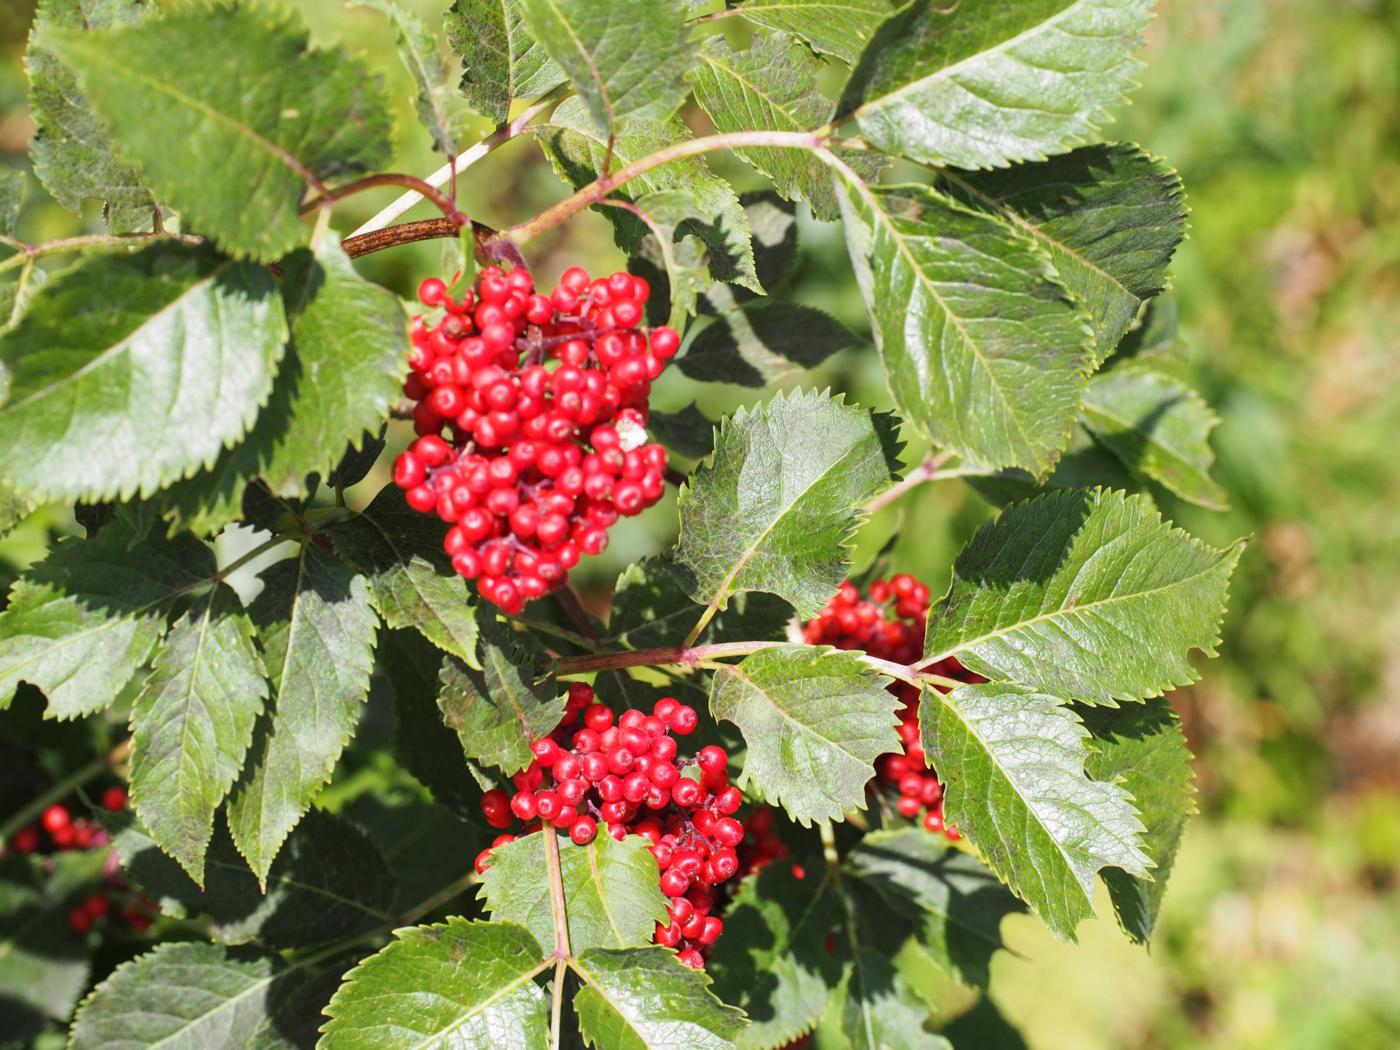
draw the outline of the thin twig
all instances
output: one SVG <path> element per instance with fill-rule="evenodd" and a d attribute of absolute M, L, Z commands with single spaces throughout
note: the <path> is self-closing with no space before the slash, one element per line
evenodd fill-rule
<path fill-rule="evenodd" d="M 560 1047 L 563 991 L 568 962 L 571 956 L 570 936 L 557 835 L 553 828 L 545 827 L 541 833 L 544 837 L 546 864 L 550 885 L 554 925 L 555 943 L 554 955 L 556 960 L 553 987 L 551 1026 L 551 1049 L 556 1050 Z"/>
<path fill-rule="evenodd" d="M 454 222 L 459 227 L 466 225 L 469 220 L 449 197 L 424 180 L 412 175 L 400 173 L 378 173 L 326 191 L 318 197 L 313 198 L 303 206 L 303 213 L 331 202 L 335 202 L 368 190 L 391 185 L 407 187 L 432 203 L 443 213 L 444 217 Z"/>
<path fill-rule="evenodd" d="M 14 242 L 18 253 L 0 263 L 0 273 L 22 265 L 24 261 L 50 255 L 82 250 L 88 248 L 119 248 L 135 246 L 157 241 L 173 241 L 189 245 L 198 245 L 204 243 L 204 239 L 193 235 L 145 232 L 124 234 L 97 234 L 77 236 L 39 244 L 28 244 Z"/>
<path fill-rule="evenodd" d="M 878 495 L 866 504 L 866 513 L 873 514 L 894 502 L 913 489 L 938 477 L 940 469 L 954 456 L 950 451 L 929 455 L 902 480 Z"/>

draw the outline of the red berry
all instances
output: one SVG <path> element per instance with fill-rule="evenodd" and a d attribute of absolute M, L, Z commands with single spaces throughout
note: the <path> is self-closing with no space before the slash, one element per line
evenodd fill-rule
<path fill-rule="evenodd" d="M 57 834 L 70 827 L 71 823 L 71 817 L 66 807 L 55 803 L 44 810 L 41 817 L 41 825 L 52 835 Z"/>

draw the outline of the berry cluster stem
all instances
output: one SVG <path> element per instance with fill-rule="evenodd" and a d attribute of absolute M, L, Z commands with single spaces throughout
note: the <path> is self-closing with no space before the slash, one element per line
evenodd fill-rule
<path fill-rule="evenodd" d="M 125 762 L 130 755 L 132 743 L 129 737 L 106 754 L 99 756 L 77 770 L 55 782 L 50 788 L 13 813 L 0 827 L 0 847 L 4 846 L 18 830 L 35 821 L 48 807 L 65 799 L 77 789 L 116 766 Z"/>
<path fill-rule="evenodd" d="M 551 1050 L 558 1050 L 561 1045 L 562 1011 L 565 981 L 571 950 L 566 901 L 557 835 L 550 826 L 541 831 L 544 839 L 545 855 L 550 885 L 555 937 L 555 968 L 552 986 L 551 1019 Z"/>
<path fill-rule="evenodd" d="M 556 673 L 561 677 L 585 674 L 597 671 L 646 666 L 694 666 L 706 661 L 728 657 L 745 656 L 784 643 L 765 641 L 751 641 L 691 647 L 677 646 L 562 658 L 558 663 Z"/>

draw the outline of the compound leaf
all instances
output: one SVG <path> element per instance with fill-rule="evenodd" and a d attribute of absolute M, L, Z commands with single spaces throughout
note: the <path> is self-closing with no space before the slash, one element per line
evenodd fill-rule
<path fill-rule="evenodd" d="M 198 942 L 167 942 L 119 966 L 85 999 L 75 1019 L 68 1046 L 73 1050 L 208 1050 L 212 1047 L 244 1046 L 261 1050 L 293 1050 L 306 1045 L 289 1034 L 293 1024 L 305 1028 L 307 1012 L 313 1012 L 325 1000 L 315 1001 L 315 993 L 343 970 L 348 957 L 308 956 L 291 964 L 274 955 Z"/>
<path fill-rule="evenodd" d="M 1228 494 L 1209 476 L 1214 457 L 1208 439 L 1218 420 L 1199 393 L 1167 375 L 1137 366 L 1113 368 L 1090 381 L 1081 412 L 1085 427 L 1129 469 L 1140 472 L 1186 500 L 1213 509 L 1225 509 Z"/>
<path fill-rule="evenodd" d="M 993 871 L 1063 939 L 1073 940 L 1077 923 L 1091 913 L 1096 872 L 1113 866 L 1143 878 L 1152 862 L 1143 849 L 1143 827 L 1126 791 L 1118 785 L 1089 779 L 1085 772 L 1087 731 L 1077 716 L 1056 697 L 999 684 L 964 686 L 945 694 L 926 688 L 920 704 L 921 741 L 928 760 L 945 784 L 944 816 L 975 844 Z"/>
<path fill-rule="evenodd" d="M 263 717 L 250 761 L 228 807 L 228 823 L 235 843 L 260 881 L 264 881 L 285 838 L 305 814 L 316 794 L 329 778 L 358 721 L 368 692 L 377 624 L 364 579 L 307 540 L 295 557 L 275 564 L 263 574 L 264 588 L 250 608 L 275 691 L 271 713 Z"/>
<path fill-rule="evenodd" d="M 841 907 L 831 882 L 816 871 L 797 880 L 788 864 L 773 863 L 743 881 L 724 915 L 725 933 L 714 945 L 707 964 L 720 999 L 743 1009 L 751 1021 L 735 1041 L 742 1050 L 761 1050 L 788 1045 L 813 1030 L 842 978 L 840 961 L 827 948 L 827 937 L 840 920 Z"/>
<path fill-rule="evenodd" d="M 873 762 L 879 755 L 898 751 L 896 699 L 886 688 L 890 680 L 863 663 L 858 654 L 804 645 L 784 645 L 754 653 L 737 665 L 720 667 L 714 674 L 710 705 L 716 719 L 733 722 L 740 728 L 747 746 L 741 778 L 803 825 L 816 821 L 839 821 L 846 810 L 865 807 L 865 785 L 874 774 Z"/>
<path fill-rule="evenodd" d="M 211 578 L 216 567 L 212 551 L 189 536 L 170 541 L 143 539 L 115 521 L 90 540 L 69 539 L 58 542 L 44 559 L 14 585 L 8 606 L 0 615 L 0 708 L 8 706 L 20 681 L 28 681 L 46 694 L 49 718 L 71 719 L 108 707 L 165 634 L 167 609 L 177 598 Z"/>
<path fill-rule="evenodd" d="M 814 51 L 832 55 L 847 63 L 854 63 L 880 24 L 891 15 L 898 5 L 894 0 L 745 0 L 738 8 L 750 22 L 802 38 Z"/>
<path fill-rule="evenodd" d="M 543 662 L 542 654 L 526 635 L 518 635 L 493 619 L 482 621 L 477 657 L 481 670 L 475 671 L 450 658 L 443 664 L 438 702 L 445 724 L 457 734 L 466 759 L 495 766 L 511 775 L 525 768 L 534 759 L 529 745 L 558 726 L 565 710 L 565 694 L 547 685 L 544 695 L 534 686 L 534 670 Z"/>
<path fill-rule="evenodd" d="M 1050 160 L 989 172 L 943 171 L 939 188 L 971 206 L 1002 217 L 1049 251 L 1061 281 L 1087 308 L 1095 327 L 1094 366 L 1109 356 L 1131 326 L 1143 301 L 1164 291 L 1170 259 L 1186 234 L 1186 212 L 1181 181 L 1175 170 L 1135 145 L 1121 143 L 1084 147 Z"/>
<path fill-rule="evenodd" d="M 665 1050 L 672 1047 L 684 1047 L 688 1050 L 732 1050 L 744 1024 L 743 1014 L 714 997 L 707 976 L 679 961 L 673 952 L 659 947 L 620 949 L 595 948 L 585 952 L 571 964 L 584 984 L 574 999 L 581 1034 L 588 1045 L 599 1050 Z"/>
<path fill-rule="evenodd" d="M 96 118 L 71 69 L 42 46 L 41 36 L 47 28 L 86 31 L 139 23 L 155 10 L 146 0 L 43 0 L 36 9 L 30 46 L 24 58 L 30 84 L 28 108 L 37 130 L 30 146 L 36 176 L 55 199 L 70 211 L 80 212 L 85 200 L 102 200 L 107 224 L 116 233 L 151 226 L 156 205 L 137 170 L 117 158 L 107 133 Z"/>
<path fill-rule="evenodd" d="M 521 0 L 455 0 L 445 17 L 449 44 L 462 60 L 463 70 L 459 90 L 472 108 L 499 124 L 507 120 L 512 101 L 540 96 L 564 81 L 566 75 L 524 28 Z"/>
<path fill-rule="evenodd" d="M 255 646 L 253 626 L 230 589 L 220 586 L 178 619 L 168 633 L 132 710 L 131 805 L 161 849 L 177 860 L 196 883 L 203 885 L 205 852 L 213 830 L 214 815 L 239 774 L 268 691 L 262 661 Z"/>
<path fill-rule="evenodd" d="M 291 834 L 266 877 L 266 893 L 236 850 L 225 827 L 216 827 L 204 861 L 205 882 L 202 889 L 159 849 L 146 828 L 128 813 L 104 816 L 125 873 L 169 916 L 192 919 L 209 916 L 211 937 L 228 945 L 256 941 L 278 948 L 310 947 L 394 923 L 390 910 L 395 901 L 395 878 L 374 843 L 348 821 L 312 808 Z"/>
<path fill-rule="evenodd" d="M 1145 498 L 1099 489 L 1088 491 L 1062 490 L 1009 506 L 996 521 L 983 527 L 956 560 L 951 588 L 930 613 L 925 651 L 940 658 L 952 655 L 976 673 L 1068 699 L 1107 705 L 1143 699 L 1196 680 L 1197 674 L 1186 657 L 1193 647 L 1214 656 L 1230 577 L 1242 547 L 1214 549 L 1164 522 Z"/>
<path fill-rule="evenodd" d="M 282 304 L 270 275 L 262 268 L 221 258 L 210 249 L 158 243 L 135 253 L 92 256 L 43 285 L 19 323 L 0 334 L 0 446 L 27 450 L 26 455 L 8 456 L 3 475 L 21 493 L 54 500 L 127 498 L 149 493 L 214 462 L 221 451 L 246 433 L 269 394 L 288 333 Z"/>
<path fill-rule="evenodd" d="M 389 628 L 413 628 L 444 651 L 478 667 L 476 607 L 465 581 L 454 571 L 442 547 L 440 522 L 409 509 L 398 488 L 386 485 L 364 511 L 325 529 L 337 551 L 363 574 L 375 609 Z"/>
<path fill-rule="evenodd" d="M 723 610 L 732 596 L 743 591 L 761 590 L 784 598 L 804 620 L 818 613 L 846 576 L 849 566 L 848 536 L 858 522 L 863 504 L 887 486 L 893 477 L 880 418 L 823 393 L 796 390 L 724 419 L 718 431 L 713 461 L 693 473 L 679 495 L 680 536 L 674 557 L 691 598 Z"/>
<path fill-rule="evenodd" d="M 938 443 L 988 467 L 1020 466 L 1038 475 L 1046 473 L 1067 443 L 1084 387 L 1092 333 L 1084 315 L 1061 285 L 1046 253 L 1000 221 L 972 211 L 924 186 L 870 186 L 844 175 L 837 182 L 849 251 L 895 399 L 903 417 Z"/>
<path fill-rule="evenodd" d="M 565 835 L 557 835 L 571 951 L 577 954 L 594 947 L 623 948 L 649 945 L 657 923 L 667 921 L 667 902 L 660 889 L 658 867 L 645 838 L 633 834 L 618 842 L 602 829 L 587 846 L 576 845 Z M 528 928 L 541 945 L 554 945 L 554 918 L 543 833 L 532 833 L 494 850 L 481 885 L 482 897 L 494 920 L 512 922 Z"/>
<path fill-rule="evenodd" d="M 679 107 L 685 91 L 681 80 L 692 56 L 678 8 L 668 0 L 520 0 L 526 29 L 567 73 L 594 126 L 605 138 L 619 131 L 624 118 L 634 115 L 665 119 Z"/>
<path fill-rule="evenodd" d="M 984 169 L 1062 152 L 1091 138 L 1111 107 L 1120 102 L 1138 65 L 1133 55 L 1150 18 L 1152 0 L 1023 0 L 1012 5 L 989 0 L 964 0 L 952 6 L 913 3 L 883 24 L 871 39 L 844 92 L 840 110 L 855 118 L 863 138 L 880 150 L 928 164 Z"/>
<path fill-rule="evenodd" d="M 182 215 L 188 228 L 210 235 L 230 254 L 271 262 L 305 240 L 307 231 L 298 214 L 309 183 L 381 168 L 389 162 L 391 121 L 380 83 L 360 63 L 341 50 L 311 49 L 306 28 L 291 14 L 258 5 L 181 6 L 141 25 L 91 32 L 46 30 L 36 38 L 41 46 L 75 71 L 121 157 L 138 165 L 147 183 Z"/>
<path fill-rule="evenodd" d="M 1085 712 L 1085 721 L 1093 736 L 1086 768 L 1098 780 L 1118 783 L 1131 794 L 1147 830 L 1143 842 L 1145 851 L 1155 864 L 1150 881 L 1115 868 L 1105 869 L 1104 876 L 1120 925 L 1133 940 L 1144 945 L 1150 942 L 1187 819 L 1196 812 L 1190 753 L 1177 716 L 1165 699 L 1116 710 L 1101 709 Z"/>
<path fill-rule="evenodd" d="M 965 983 L 983 987 L 988 984 L 991 955 L 1004 945 L 1000 932 L 1001 920 L 1008 914 L 1024 911 L 1024 907 L 978 860 L 919 827 L 869 833 L 845 858 L 850 873 L 873 888 L 900 916 L 913 921 L 920 944 L 948 974 Z"/>

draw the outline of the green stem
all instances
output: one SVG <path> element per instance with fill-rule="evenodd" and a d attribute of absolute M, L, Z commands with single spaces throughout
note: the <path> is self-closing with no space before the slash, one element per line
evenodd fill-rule
<path fill-rule="evenodd" d="M 896 501 L 912 489 L 938 478 L 940 470 L 952 456 L 951 451 L 929 455 L 902 480 L 878 495 L 866 505 L 866 512 L 872 514 Z"/>
<path fill-rule="evenodd" d="M 35 245 L 22 245 L 17 254 L 0 262 L 0 273 L 24 265 L 25 261 L 49 255 L 78 251 L 88 248 L 117 248 L 134 246 L 157 241 L 174 241 L 189 245 L 198 245 L 204 243 L 202 237 L 161 232 L 157 233 L 101 234 L 77 236 Z"/>
<path fill-rule="evenodd" d="M 571 951 L 566 902 L 557 836 L 552 828 L 546 827 L 540 832 L 544 837 L 546 863 L 550 884 L 555 936 L 555 971 L 553 981 L 551 1023 L 551 1050 L 559 1050 L 561 1043 L 562 1010 L 565 978 Z"/>
<path fill-rule="evenodd" d="M 125 761 L 131 750 L 131 740 L 127 739 L 106 754 L 96 758 L 72 773 L 57 781 L 48 789 L 13 813 L 0 827 L 0 847 L 4 846 L 19 830 L 36 820 L 48 807 L 65 799 L 80 787 Z"/>
<path fill-rule="evenodd" d="M 724 657 L 745 656 L 786 643 L 770 641 L 751 641 L 745 642 L 723 643 L 696 647 L 678 646 L 562 658 L 557 665 L 556 674 L 561 677 L 585 674 L 597 671 L 644 666 L 693 666 Z"/>
<path fill-rule="evenodd" d="M 405 926 L 414 925 L 425 916 L 435 911 L 458 896 L 472 885 L 479 881 L 479 877 L 472 870 L 423 901 L 402 915 L 397 921 L 396 926 Z"/>

